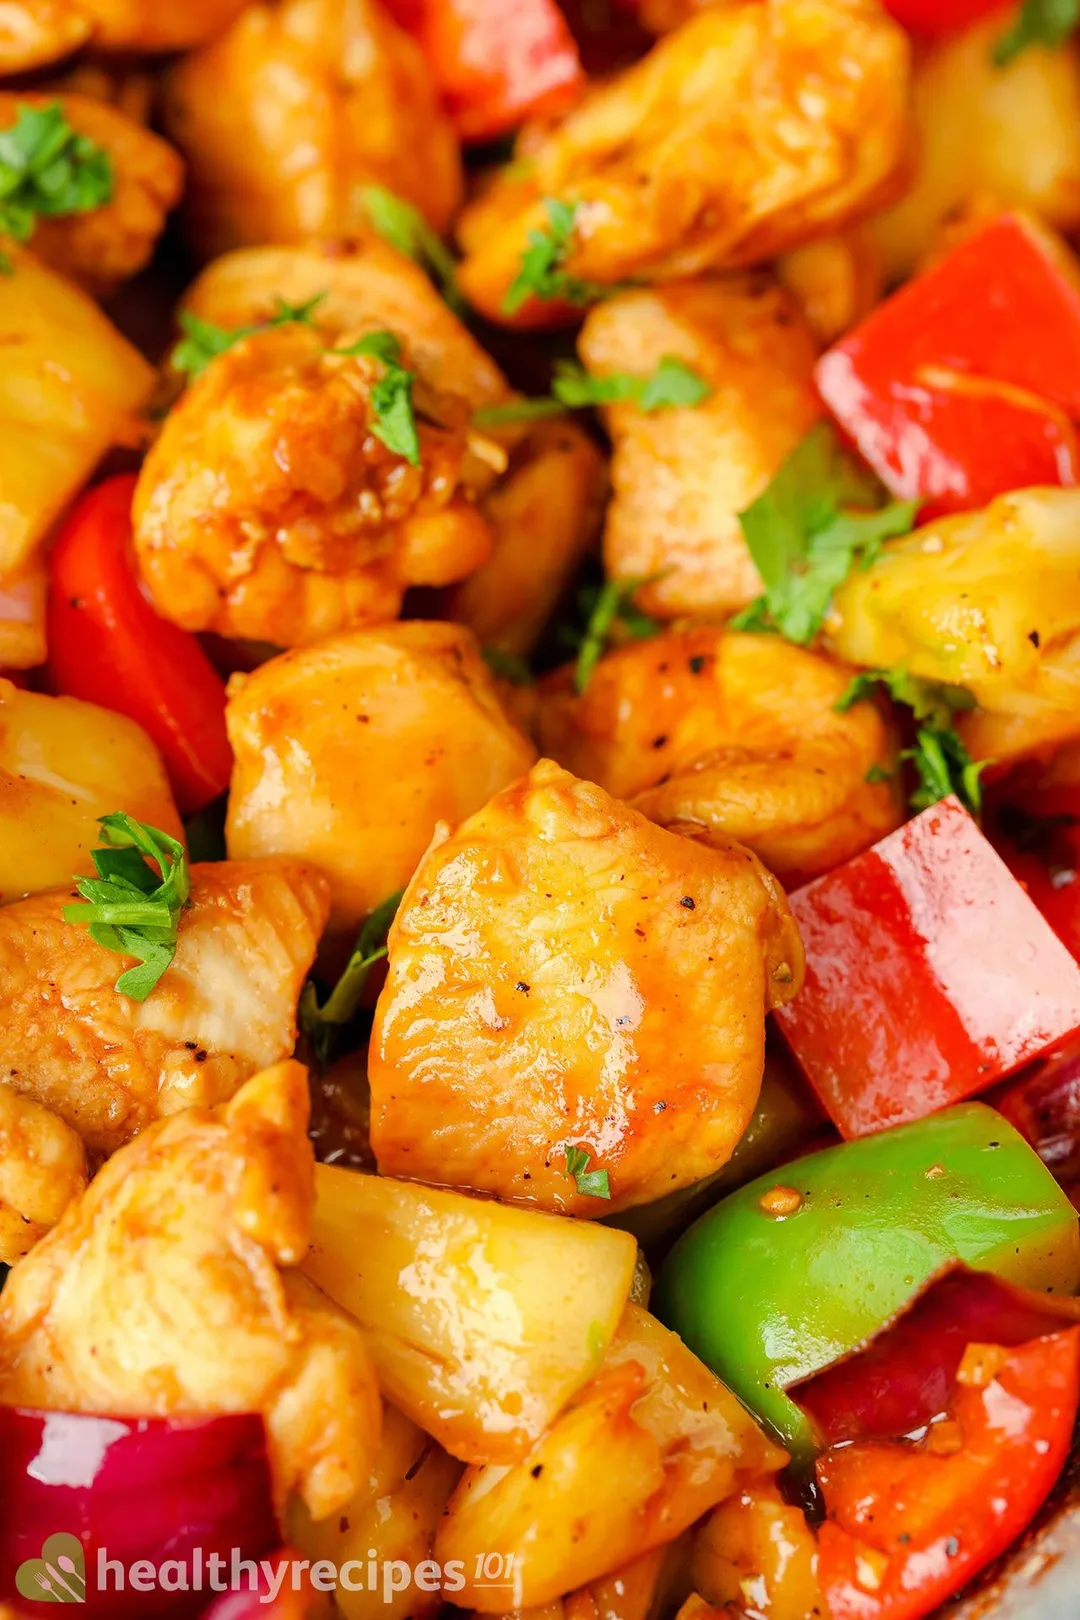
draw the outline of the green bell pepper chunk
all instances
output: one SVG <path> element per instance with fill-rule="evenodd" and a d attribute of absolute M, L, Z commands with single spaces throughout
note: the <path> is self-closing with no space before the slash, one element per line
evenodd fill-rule
<path fill-rule="evenodd" d="M 802 1158 L 743 1186 L 698 1220 L 674 1246 L 662 1270 L 652 1308 L 799 1459 L 811 1455 L 815 1442 L 809 1420 L 785 1391 L 864 1346 L 937 1274 L 956 1261 L 1038 1290 L 1072 1294 L 1080 1283 L 1080 1237 L 1077 1212 L 1034 1151 L 1000 1114 L 981 1103 L 970 1103 Z M 799 1193 L 801 1202 L 790 1214 L 770 1214 L 778 1186 Z"/>

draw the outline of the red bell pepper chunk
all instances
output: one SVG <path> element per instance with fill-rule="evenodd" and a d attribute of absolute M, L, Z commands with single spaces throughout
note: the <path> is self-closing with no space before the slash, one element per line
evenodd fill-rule
<path fill-rule="evenodd" d="M 868 1439 L 831 1450 L 818 1460 L 817 1471 L 829 1515 L 819 1532 L 818 1576 L 831 1620 L 921 1620 L 1000 1553 L 1024 1529 L 1053 1486 L 1068 1455 L 1080 1392 L 1080 1329 L 1073 1327 L 1013 1348 L 985 1346 L 956 1384 L 946 1424 L 933 1427 L 924 1445 Z"/>
<path fill-rule="evenodd" d="M 50 558 L 50 583 L 47 622 L 50 678 L 55 692 L 87 700 L 122 713 L 139 723 L 159 748 L 182 814 L 192 814 L 223 793 L 230 781 L 232 755 L 225 729 L 225 686 L 195 636 L 157 615 L 141 592 L 131 551 L 130 508 L 136 479 L 126 475 L 108 480 L 81 497 L 63 526 Z"/>
<path fill-rule="evenodd" d="M 990 13 L 1001 10 L 1001 0 L 884 0 L 886 10 L 908 30 L 923 37 L 934 38 L 961 31 Z"/>
<path fill-rule="evenodd" d="M 390 0 L 390 12 L 421 46 L 445 106 L 463 142 L 483 142 L 507 133 L 529 118 L 556 112 L 574 100 L 585 82 L 576 44 L 555 0 L 516 0 L 511 6 L 504 0 Z"/>
<path fill-rule="evenodd" d="M 950 797 L 931 807 L 874 847 L 788 897 L 806 948 L 806 981 L 798 997 L 776 1014 L 781 1031 L 842 1136 L 852 1138 L 920 1117 L 978 1092 L 1062 1043 L 1080 1028 L 1080 969 L 960 802 Z"/>
<path fill-rule="evenodd" d="M 837 419 L 890 490 L 898 497 L 926 502 L 925 516 L 981 507 L 999 493 L 1040 484 L 1072 486 L 1080 482 L 1080 464 L 1075 425 L 1080 415 L 1080 273 L 1064 246 L 1033 220 L 1013 213 L 994 220 L 884 302 L 820 359 L 816 374 L 819 390 Z"/>

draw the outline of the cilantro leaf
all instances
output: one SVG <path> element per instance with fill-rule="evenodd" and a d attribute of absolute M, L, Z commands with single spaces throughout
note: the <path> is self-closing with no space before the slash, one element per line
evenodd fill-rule
<path fill-rule="evenodd" d="M 385 446 L 417 467 L 421 464 L 420 447 L 413 402 L 414 373 L 401 366 L 401 346 L 396 336 L 387 329 L 369 332 L 350 347 L 330 351 L 336 354 L 371 357 L 381 362 L 384 373 L 372 390 L 371 403 L 374 417 L 370 430 Z"/>
<path fill-rule="evenodd" d="M 264 322 L 229 329 L 205 320 L 189 311 L 182 311 L 177 319 L 185 336 L 173 347 L 169 362 L 175 370 L 186 373 L 191 380 L 200 376 L 212 360 L 245 338 L 271 328 L 293 323 L 312 325 L 314 312 L 326 297 L 324 292 L 300 305 L 291 305 L 278 296 L 273 313 Z"/>
<path fill-rule="evenodd" d="M 580 695 L 586 690 L 594 670 L 606 650 L 609 637 L 616 623 L 630 639 L 645 639 L 657 633 L 662 627 L 660 623 L 637 607 L 633 601 L 634 594 L 641 586 L 653 582 L 658 575 L 620 580 L 608 580 L 600 587 L 586 587 L 579 595 L 579 604 L 589 615 L 579 643 L 573 682 L 575 692 Z"/>
<path fill-rule="evenodd" d="M 58 217 L 89 212 L 109 202 L 114 194 L 114 170 L 109 154 L 86 136 L 78 134 L 68 122 L 59 102 L 39 109 L 19 103 L 15 124 L 0 133 L 0 233 L 24 243 L 31 239 L 40 217 Z"/>
<path fill-rule="evenodd" d="M 501 307 L 504 314 L 514 315 L 531 296 L 545 302 L 556 300 L 577 306 L 587 305 L 611 294 L 615 287 L 586 281 L 571 275 L 563 267 L 570 250 L 579 204 L 546 197 L 544 203 L 549 223 L 545 230 L 530 230 L 517 275 L 503 296 Z"/>
<path fill-rule="evenodd" d="M 665 356 L 653 372 L 645 377 L 620 372 L 594 377 L 575 361 L 557 360 L 554 365 L 551 397 L 512 402 L 506 405 L 482 408 L 472 418 L 477 426 L 496 426 L 506 422 L 531 420 L 562 414 L 564 410 L 586 408 L 628 401 L 647 413 L 668 408 L 697 406 L 712 392 L 710 385 L 677 357 Z"/>
<path fill-rule="evenodd" d="M 115 983 L 116 990 L 139 1002 L 145 1000 L 169 966 L 175 954 L 180 914 L 189 903 L 190 875 L 184 846 L 162 831 L 119 811 L 99 818 L 104 846 L 91 852 L 97 877 L 76 877 L 74 881 L 84 903 L 65 906 L 62 913 L 66 922 L 87 926 L 93 939 L 107 949 L 137 958 L 138 965 L 123 972 Z"/>
<path fill-rule="evenodd" d="M 416 206 L 382 186 L 366 186 L 360 192 L 361 204 L 374 231 L 400 254 L 411 259 L 429 272 L 438 285 L 445 302 L 460 316 L 468 312 L 468 306 L 458 286 L 456 261 L 442 239 Z"/>
<path fill-rule="evenodd" d="M 588 1171 L 591 1154 L 576 1146 L 566 1147 L 566 1175 L 574 1180 L 579 1192 L 600 1198 L 610 1200 L 611 1196 L 608 1170 Z"/>
<path fill-rule="evenodd" d="M 913 763 L 919 784 L 909 799 L 913 809 L 920 811 L 952 793 L 977 818 L 982 812 L 981 776 L 991 761 L 973 761 L 955 729 L 954 715 L 975 707 L 975 699 L 965 688 L 924 680 L 900 666 L 892 670 L 868 670 L 854 676 L 835 707 L 839 713 L 868 698 L 876 686 L 883 686 L 894 700 L 910 709 L 916 723 L 915 745 L 901 752 L 900 758 Z M 867 781 L 883 779 L 868 773 Z"/>
<path fill-rule="evenodd" d="M 735 629 L 773 627 L 792 642 L 809 643 L 820 629 L 835 593 L 857 562 L 869 567 L 886 539 L 909 532 L 913 524 L 917 503 L 892 501 L 880 506 L 881 487 L 843 450 L 830 424 L 820 423 L 789 455 L 765 491 L 738 517 L 749 549 L 766 587 L 765 594 L 730 622 Z"/>
<path fill-rule="evenodd" d="M 399 890 L 388 897 L 365 920 L 347 964 L 325 1002 L 320 1006 L 315 982 L 307 980 L 298 1004 L 298 1018 L 301 1028 L 310 1041 L 320 1065 L 325 1068 L 344 1029 L 355 1016 L 372 965 L 388 955 L 386 939 L 405 890 Z"/>
<path fill-rule="evenodd" d="M 1024 0 L 1011 25 L 995 42 L 992 55 L 993 63 L 1000 68 L 1006 66 L 1030 45 L 1041 45 L 1051 49 L 1059 49 L 1080 22 L 1080 0 Z"/>

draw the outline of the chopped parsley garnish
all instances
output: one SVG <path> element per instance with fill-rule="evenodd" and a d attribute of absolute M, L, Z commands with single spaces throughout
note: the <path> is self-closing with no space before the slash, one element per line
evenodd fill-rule
<path fill-rule="evenodd" d="M 996 41 L 993 50 L 993 62 L 1000 67 L 1006 66 L 1030 45 L 1041 45 L 1051 49 L 1059 49 L 1080 22 L 1080 0 L 1024 0 L 1011 25 Z"/>
<path fill-rule="evenodd" d="M 662 628 L 659 622 L 638 608 L 633 601 L 634 594 L 641 586 L 654 582 L 658 575 L 624 580 L 609 580 L 599 587 L 585 587 L 578 595 L 579 606 L 587 613 L 587 621 L 580 639 L 574 673 L 574 691 L 580 695 L 586 690 L 594 670 L 604 653 L 612 630 L 617 626 L 630 639 L 645 639 L 654 635 Z"/>
<path fill-rule="evenodd" d="M 171 367 L 193 379 L 199 377 L 214 358 L 227 351 L 243 339 L 268 329 L 290 324 L 312 325 L 314 312 L 327 295 L 324 291 L 301 305 L 291 305 L 281 298 L 277 298 L 274 310 L 265 321 L 233 328 L 219 326 L 187 311 L 182 311 L 179 316 L 179 324 L 185 336 L 175 345 L 170 357 Z"/>
<path fill-rule="evenodd" d="M 576 1145 L 566 1148 L 566 1175 L 574 1180 L 579 1192 L 596 1197 L 610 1200 L 611 1196 L 608 1170 L 588 1171 L 591 1155 Z"/>
<path fill-rule="evenodd" d="M 526 662 L 516 655 L 495 647 L 487 647 L 482 650 L 482 654 L 488 666 L 495 675 L 515 685 L 525 686 L 532 684 L 533 676 Z"/>
<path fill-rule="evenodd" d="M 91 852 L 97 877 L 75 877 L 76 888 L 86 903 L 64 906 L 63 917 L 69 923 L 88 926 L 91 937 L 106 949 L 137 958 L 139 965 L 123 972 L 115 982 L 116 990 L 139 1002 L 144 1001 L 160 980 L 175 956 L 180 915 L 189 902 L 190 878 L 185 847 L 169 835 L 120 811 L 99 818 L 104 846 Z"/>
<path fill-rule="evenodd" d="M 331 351 L 335 354 L 370 357 L 382 362 L 383 374 L 372 390 L 371 403 L 374 417 L 370 430 L 385 446 L 417 467 L 420 463 L 420 448 L 413 402 L 414 373 L 401 366 L 401 346 L 396 336 L 386 329 L 369 333 L 347 348 Z"/>
<path fill-rule="evenodd" d="M 31 240 L 39 218 L 88 213 L 111 201 L 114 190 L 114 174 L 111 156 L 91 139 L 74 131 L 58 102 L 39 109 L 19 103 L 15 124 L 0 133 L 0 233 L 23 243 Z"/>
<path fill-rule="evenodd" d="M 973 761 L 954 727 L 954 715 L 974 707 L 975 700 L 965 688 L 928 681 L 910 674 L 903 666 L 892 670 L 869 670 L 856 675 L 835 707 L 841 713 L 870 696 L 875 686 L 883 686 L 894 700 L 910 709 L 916 724 L 915 746 L 903 750 L 900 757 L 913 763 L 919 784 L 910 799 L 911 807 L 919 812 L 949 795 L 955 795 L 974 817 L 982 814 L 981 776 L 991 761 Z M 879 781 L 889 775 L 880 767 L 873 767 L 866 780 Z"/>
<path fill-rule="evenodd" d="M 882 489 L 841 446 L 831 425 L 821 423 L 792 451 L 764 492 L 738 517 L 749 549 L 766 587 L 765 593 L 731 621 L 732 629 L 775 630 L 793 642 L 808 644 L 820 630 L 834 595 L 857 561 L 866 568 L 874 561 L 884 540 L 910 532 L 917 507 L 915 502 L 889 501 L 881 505 Z"/>
<path fill-rule="evenodd" d="M 411 259 L 429 272 L 437 283 L 446 303 L 461 316 L 469 308 L 458 287 L 456 261 L 442 239 L 413 204 L 381 186 L 368 186 L 361 190 L 361 202 L 373 230 L 400 254 Z"/>
<path fill-rule="evenodd" d="M 386 938 L 405 890 L 400 890 L 391 895 L 374 910 L 362 925 L 356 944 L 343 971 L 324 1004 L 320 1006 L 315 984 L 310 979 L 305 985 L 299 1001 L 298 1012 L 300 1027 L 308 1038 L 321 1066 L 326 1066 L 343 1030 L 355 1016 L 368 976 L 373 965 L 387 956 Z"/>
<path fill-rule="evenodd" d="M 529 231 L 527 246 L 522 254 L 519 271 L 502 299 L 501 308 L 504 314 L 514 315 L 530 297 L 545 301 L 558 301 L 577 306 L 587 305 L 611 294 L 614 287 L 586 281 L 571 275 L 563 267 L 570 250 L 579 205 L 547 197 L 543 202 L 549 221 L 546 229 Z"/>
<path fill-rule="evenodd" d="M 662 409 L 696 406 L 711 394 L 711 386 L 697 373 L 677 357 L 665 356 L 651 374 L 643 377 L 619 372 L 600 377 L 593 377 L 575 361 L 559 360 L 554 364 L 551 396 L 482 408 L 473 416 L 476 426 L 495 426 L 509 422 L 530 420 L 561 414 L 564 410 L 586 408 L 628 401 L 647 414 Z"/>

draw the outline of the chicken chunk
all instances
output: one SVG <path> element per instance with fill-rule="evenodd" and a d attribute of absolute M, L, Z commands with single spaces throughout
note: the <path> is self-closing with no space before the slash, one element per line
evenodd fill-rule
<path fill-rule="evenodd" d="M 907 666 L 913 675 L 966 687 L 994 720 L 994 757 L 1000 762 L 1080 734 L 1080 490 L 1047 488 L 1018 491 L 997 498 L 984 509 L 939 519 L 904 537 L 887 542 L 871 567 L 855 570 L 836 595 L 826 628 L 830 645 L 846 662 L 867 667 Z M 965 739 L 986 731 L 986 715 L 960 716 Z"/>
<path fill-rule="evenodd" d="M 586 284 L 665 280 L 763 262 L 816 235 L 832 232 L 891 198 L 898 182 L 907 139 L 908 39 L 873 0 L 744 0 L 706 8 L 659 41 L 645 58 L 597 89 L 528 153 L 529 175 L 513 170 L 466 209 L 459 228 L 466 255 L 460 279 L 467 296 L 490 318 L 506 318 L 502 300 L 518 272 L 531 230 L 550 229 L 545 198 L 578 206 L 572 236 L 559 268 Z"/>
<path fill-rule="evenodd" d="M 59 103 L 69 126 L 107 152 L 113 174 L 113 193 L 110 201 L 90 211 L 39 221 L 33 239 L 34 253 L 55 269 L 97 292 L 107 291 L 138 272 L 149 261 L 168 214 L 179 201 L 184 171 L 179 157 L 166 142 L 117 109 L 94 97 L 75 93 L 33 95 L 0 91 L 0 131 L 15 124 L 21 106 L 40 108 Z"/>
<path fill-rule="evenodd" d="M 0 1006 L 5 1028 L 0 1078 L 42 1103 L 77 1130 L 93 1153 L 110 1153 L 158 1117 L 227 1100 L 257 1070 L 290 1054 L 296 1039 L 295 1009 L 329 907 L 325 879 L 298 862 L 219 862 L 192 867 L 192 902 L 181 918 L 175 959 L 145 1002 L 134 1002 L 114 989 L 116 978 L 132 961 L 95 943 L 84 927 L 63 921 L 62 908 L 73 899 L 70 889 L 43 894 L 0 909 Z"/>
<path fill-rule="evenodd" d="M 19 689 L 0 677 L 0 904 L 46 889 L 68 884 L 73 874 L 94 872 L 89 852 L 101 842 L 98 818 L 119 809 L 176 837 L 184 835 L 161 760 L 149 738 L 135 722 L 112 711 L 69 697 L 52 697 Z"/>
<path fill-rule="evenodd" d="M 154 389 L 155 373 L 83 291 L 8 240 L 3 248 L 11 269 L 0 283 L 0 352 L 4 356 L 0 372 L 0 579 L 6 580 L 28 564 L 31 554 L 111 445 L 129 441 L 140 428 L 137 415 Z"/>
<path fill-rule="evenodd" d="M 67 1206 L 85 1190 L 87 1179 L 85 1151 L 79 1134 L 37 1101 L 16 1091 L 11 1085 L 0 1082 L 0 1263 L 14 1264 L 57 1222 Z"/>
<path fill-rule="evenodd" d="M 7 78 L 60 60 L 85 43 L 92 30 L 92 24 L 85 7 L 76 0 L 0 0 L 0 78 Z"/>
<path fill-rule="evenodd" d="M 924 260 L 944 221 L 974 201 L 989 209 L 1024 208 L 1066 233 L 1080 225 L 1080 48 L 1068 41 L 1053 49 L 1030 45 L 1004 68 L 995 63 L 992 49 L 1008 23 L 997 11 L 980 23 L 939 42 L 921 56 L 914 76 L 914 108 L 919 137 L 915 170 L 901 200 L 871 224 L 891 279 L 906 277 Z"/>
<path fill-rule="evenodd" d="M 345 334 L 368 329 L 386 329 L 407 335 L 409 348 L 426 383 L 441 393 L 457 395 L 473 411 L 508 400 L 511 390 L 497 365 L 448 306 L 421 269 L 378 238 L 370 237 L 343 245 L 263 246 L 236 250 L 212 261 L 188 290 L 180 307 L 199 317 L 230 330 L 264 322 L 274 314 L 280 300 L 297 307 L 319 299 L 311 317 L 328 341 L 338 345 Z"/>
<path fill-rule="evenodd" d="M 570 671 L 557 672 L 542 686 L 539 727 L 542 750 L 568 769 L 628 801 L 656 822 L 707 841 L 715 835 L 745 843 L 789 888 L 835 867 L 898 827 L 905 813 L 896 780 L 867 782 L 871 769 L 896 770 L 896 741 L 875 705 L 859 704 L 843 715 L 835 710 L 848 685 L 851 671 L 823 656 L 773 637 L 731 632 L 703 625 L 629 643 L 607 655 L 597 666 L 583 695 L 575 695 Z"/>
<path fill-rule="evenodd" d="M 166 83 L 165 123 L 190 166 L 189 219 L 191 239 L 206 257 L 241 245 L 350 237 L 365 225 L 361 188 L 378 183 L 416 204 L 438 230 L 446 227 L 462 199 L 461 155 L 417 44 L 393 22 L 377 0 L 281 0 L 277 5 L 250 4 L 222 38 L 180 61 Z"/>
<path fill-rule="evenodd" d="M 186 628 L 295 647 L 345 629 L 395 618 L 409 584 L 444 585 L 471 572 L 490 552 L 493 535 L 464 482 L 470 474 L 466 402 L 416 385 L 420 464 L 415 467 L 371 432 L 377 420 L 373 393 L 385 373 L 382 359 L 330 351 L 317 329 L 296 322 L 259 332 L 217 357 L 174 407 L 144 464 L 134 499 L 135 548 L 144 581 L 160 612 Z"/>
<path fill-rule="evenodd" d="M 227 822 L 228 849 L 235 858 L 282 853 L 312 861 L 331 879 L 330 935 L 350 944 L 363 918 L 410 880 L 440 820 L 457 824 L 529 770 L 536 751 L 504 714 L 473 634 L 460 625 L 414 621 L 353 633 L 285 654 L 231 681 L 227 718 L 235 759 Z"/>
<path fill-rule="evenodd" d="M 817 342 L 824 347 L 832 344 L 873 309 L 885 292 L 884 259 L 868 225 L 860 225 L 842 233 L 812 241 L 789 252 L 778 261 L 776 269 L 780 282 L 793 294 Z"/>
<path fill-rule="evenodd" d="M 599 533 L 607 487 L 605 461 L 591 438 L 571 421 L 539 422 L 514 457 L 504 478 L 480 502 L 496 534 L 492 554 L 471 576 L 447 592 L 442 606 L 449 617 L 470 627 L 484 647 L 526 658 L 533 651 L 554 611 Z"/>
<path fill-rule="evenodd" d="M 390 933 L 389 976 L 378 1003 L 369 1059 L 373 1146 L 381 1172 L 479 1191 L 558 1212 L 595 1215 L 642 1203 L 703 1177 L 726 1161 L 754 1110 L 764 1066 L 764 1012 L 795 994 L 803 969 L 800 942 L 782 893 L 754 855 L 734 843 L 714 849 L 674 835 L 547 760 L 432 848 L 414 876 Z M 574 1147 L 589 1155 L 591 1169 L 610 1173 L 610 1203 L 579 1189 L 566 1165 Z"/>
<path fill-rule="evenodd" d="M 645 413 L 630 402 L 611 405 L 603 412 L 614 444 L 612 464 L 613 499 L 608 509 L 604 537 L 605 570 L 616 580 L 645 579 L 636 599 L 648 611 L 663 618 L 731 611 L 751 602 L 763 589 L 737 517 L 760 493 L 821 413 L 812 378 L 816 347 L 792 297 L 771 281 L 757 277 L 705 279 L 618 295 L 589 312 L 578 345 L 587 370 L 599 377 L 615 371 L 648 376 L 667 355 L 683 361 L 709 384 L 713 392 L 700 405 Z"/>
<path fill-rule="evenodd" d="M 95 25 L 95 44 L 104 49 L 137 52 L 167 52 L 190 49 L 212 39 L 225 30 L 244 8 L 248 0 L 151 0 L 78 0 L 81 7 L 89 13 Z"/>
<path fill-rule="evenodd" d="M 314 1198 L 312 1150 L 306 1138 L 308 1094 L 304 1067 L 286 1061 L 248 1081 L 220 1115 L 198 1107 L 154 1125 L 116 1155 L 30 1256 L 12 1271 L 0 1302 L 0 1402 L 46 1409 L 157 1416 L 257 1411 L 265 1417 L 278 1506 L 296 1489 L 316 1519 L 340 1509 L 367 1480 L 379 1448 L 380 1406 L 374 1375 L 359 1329 L 303 1276 L 281 1270 L 298 1266 L 306 1251 Z"/>

